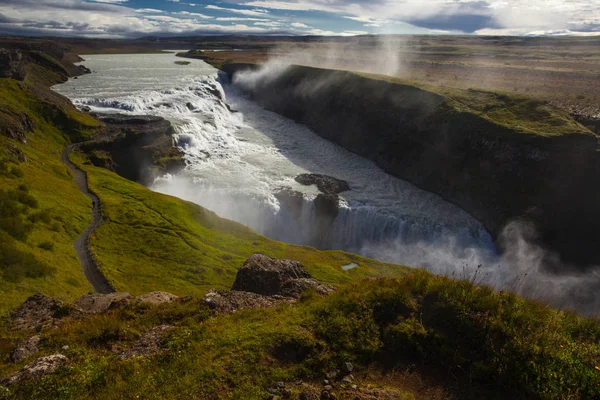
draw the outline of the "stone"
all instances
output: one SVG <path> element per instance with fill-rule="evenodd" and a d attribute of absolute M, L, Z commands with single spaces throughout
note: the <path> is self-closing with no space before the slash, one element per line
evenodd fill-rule
<path fill-rule="evenodd" d="M 155 291 L 156 292 L 151 292 L 147 294 L 141 295 L 136 297 L 136 300 L 142 303 L 147 304 L 155 305 L 164 304 L 168 304 L 178 299 L 178 296 L 167 292 Z"/>
<path fill-rule="evenodd" d="M 14 349 L 10 356 L 12 362 L 18 364 L 34 355 L 39 352 L 38 345 L 41 339 L 39 335 L 36 335 L 31 337 L 20 342 L 18 346 Z"/>
<path fill-rule="evenodd" d="M 295 302 L 295 299 L 281 296 L 265 296 L 254 293 L 241 291 L 213 290 L 208 291 L 204 298 L 204 303 L 218 313 L 227 314 L 232 314 L 242 309 L 249 309 L 273 307 L 282 304 L 289 304 Z"/>
<path fill-rule="evenodd" d="M 323 390 L 320 396 L 320 399 L 323 400 L 330 400 L 330 393 L 328 391 L 324 390 Z"/>
<path fill-rule="evenodd" d="M 333 387 L 330 385 L 326 385 L 324 388 L 324 390 L 329 392 L 329 391 L 333 390 Z"/>
<path fill-rule="evenodd" d="M 282 395 L 283 399 L 290 399 L 292 395 L 292 391 L 290 389 L 286 388 L 285 387 L 282 391 Z"/>
<path fill-rule="evenodd" d="M 103 313 L 120 305 L 125 305 L 130 303 L 135 298 L 126 292 L 116 292 L 114 293 L 105 294 L 95 293 L 91 293 L 81 296 L 72 303 L 73 306 L 84 313 L 93 314 Z"/>
<path fill-rule="evenodd" d="M 348 373 L 354 372 L 353 371 L 354 367 L 352 363 L 348 362 L 345 362 L 344 365 L 344 371 Z"/>
<path fill-rule="evenodd" d="M 238 272 L 232 290 L 251 292 L 267 296 L 278 295 L 298 298 L 303 291 L 309 289 L 313 289 L 318 293 L 324 295 L 329 294 L 334 288 L 324 285 L 313 279 L 303 266 L 298 261 L 274 259 L 261 254 L 254 254 L 247 260 Z"/>
<path fill-rule="evenodd" d="M 122 352 L 119 357 L 122 361 L 136 357 L 153 355 L 162 351 L 161 345 L 164 338 L 167 334 L 173 330 L 173 327 L 168 325 L 160 325 L 149 330 L 137 341 L 132 346 L 132 347 Z"/>
<path fill-rule="evenodd" d="M 7 316 L 9 320 L 9 325 L 14 329 L 38 330 L 55 325 L 58 320 L 55 316 L 56 311 L 60 309 L 63 305 L 61 301 L 36 293 L 30 297 L 22 304 L 14 310 L 10 312 Z"/>
<path fill-rule="evenodd" d="M 299 183 L 303 185 L 316 185 L 320 192 L 325 193 L 325 194 L 330 193 L 338 194 L 339 193 L 350 190 L 350 186 L 347 182 L 330 176 L 318 174 L 301 174 L 294 179 Z"/>
<path fill-rule="evenodd" d="M 53 374 L 63 367 L 69 362 L 68 358 L 61 354 L 52 355 L 40 358 L 29 364 L 19 371 L 8 378 L 4 379 L 0 383 L 7 386 L 13 385 L 29 379 L 33 379 L 40 378 L 46 375 Z"/>

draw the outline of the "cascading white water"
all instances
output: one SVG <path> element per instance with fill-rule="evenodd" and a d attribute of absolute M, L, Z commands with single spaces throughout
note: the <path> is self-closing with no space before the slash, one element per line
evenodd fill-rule
<path fill-rule="evenodd" d="M 266 235 L 286 242 L 347 250 L 383 260 L 445 271 L 483 263 L 487 265 L 499 262 L 492 240 L 480 224 L 463 211 L 433 194 L 421 190 L 406 182 L 387 175 L 371 162 L 319 137 L 306 127 L 263 109 L 243 96 L 234 85 L 222 87 L 215 69 L 196 59 L 188 66 L 174 65 L 175 57 L 169 54 L 151 55 L 90 56 L 84 64 L 97 72 L 69 82 L 55 89 L 71 98 L 76 105 L 89 107 L 96 112 L 160 115 L 170 120 L 175 124 L 177 144 L 185 151 L 187 168 L 178 175 L 161 177 L 152 185 L 152 189 L 192 201 L 216 212 L 221 216 L 241 222 Z M 293 180 L 297 175 L 308 172 L 329 175 L 349 182 L 352 191 L 340 193 L 342 202 L 339 214 L 330 224 L 324 225 L 317 215 L 313 200 L 319 192 L 315 186 L 304 186 Z M 303 194 L 302 207 L 293 209 L 278 200 L 276 194 L 285 187 Z"/>

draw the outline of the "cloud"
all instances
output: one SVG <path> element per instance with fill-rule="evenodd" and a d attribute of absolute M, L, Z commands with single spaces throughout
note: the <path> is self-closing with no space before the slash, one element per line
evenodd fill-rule
<path fill-rule="evenodd" d="M 310 28 L 309 26 L 303 23 L 295 22 L 290 24 L 292 25 L 291 26 L 295 28 Z"/>
<path fill-rule="evenodd" d="M 256 9 L 244 9 L 226 8 L 218 6 L 212 5 L 208 5 L 204 8 L 217 11 L 234 13 L 241 14 L 249 16 L 266 16 L 269 12 L 268 10 Z"/>
<path fill-rule="evenodd" d="M 228 22 L 243 21 L 250 21 L 267 22 L 271 20 L 263 18 L 245 17 L 219 17 L 215 19 L 218 21 Z"/>
<path fill-rule="evenodd" d="M 143 9 L 138 9 L 134 10 L 135 12 L 140 13 L 162 13 L 165 11 L 156 9 L 148 8 L 141 8 Z"/>
<path fill-rule="evenodd" d="M 174 13 L 175 14 L 187 16 L 197 17 L 203 19 L 213 19 L 214 17 L 199 13 L 189 12 L 186 11 L 183 11 Z"/>

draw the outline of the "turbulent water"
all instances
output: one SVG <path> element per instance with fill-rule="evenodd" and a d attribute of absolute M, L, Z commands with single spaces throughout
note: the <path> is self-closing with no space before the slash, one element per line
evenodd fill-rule
<path fill-rule="evenodd" d="M 492 240 L 480 224 L 465 212 L 437 196 L 386 174 L 373 163 L 321 138 L 304 126 L 265 110 L 243 96 L 234 85 L 222 85 L 216 69 L 199 60 L 191 60 L 189 65 L 176 65 L 174 54 L 154 55 L 89 55 L 84 64 L 95 72 L 54 88 L 80 106 L 89 106 L 94 112 L 160 115 L 175 124 L 177 145 L 186 153 L 187 168 L 179 174 L 158 179 L 150 188 L 192 201 L 216 212 L 221 216 L 241 222 L 270 237 L 292 243 L 313 245 L 323 248 L 343 249 L 383 260 L 447 272 L 484 263 L 488 265 L 498 262 Z M 318 192 L 315 186 L 304 186 L 293 180 L 298 174 L 307 173 L 323 173 L 350 183 L 351 191 L 342 193 L 342 206 L 339 214 L 325 232 L 316 217 L 313 201 Z M 290 188 L 304 194 L 302 210 L 291 209 L 277 200 L 275 195 L 283 188 Z"/>

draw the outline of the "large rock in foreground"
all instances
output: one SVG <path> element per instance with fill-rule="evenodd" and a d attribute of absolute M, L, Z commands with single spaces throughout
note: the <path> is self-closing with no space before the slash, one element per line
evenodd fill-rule
<path fill-rule="evenodd" d="M 290 304 L 296 302 L 303 292 L 307 290 L 313 290 L 320 295 L 326 295 L 334 291 L 334 287 L 325 285 L 311 277 L 311 276 L 298 261 L 274 259 L 261 254 L 253 254 L 244 264 L 238 272 L 231 291 L 223 290 L 211 290 L 204 298 L 204 303 L 217 312 L 230 314 L 242 309 L 264 308 L 276 306 L 282 304 Z"/>
<path fill-rule="evenodd" d="M 312 289 L 323 296 L 331 292 L 334 288 L 322 284 L 313 278 L 298 261 L 274 259 L 261 254 L 255 254 L 249 258 L 238 272 L 234 283 L 232 289 L 238 291 L 244 291 L 269 296 L 277 295 L 289 297 L 298 297 L 303 290 Z"/>
<path fill-rule="evenodd" d="M 14 329 L 39 330 L 43 328 L 52 326 L 59 320 L 55 316 L 56 312 L 63 306 L 62 302 L 41 294 L 37 293 L 30 297 L 21 305 L 7 315 L 10 326 Z"/>
<path fill-rule="evenodd" d="M 61 354 L 52 355 L 40 358 L 29 364 L 20 371 L 14 374 L 8 378 L 0 381 L 1 384 L 8 386 L 16 384 L 26 380 L 40 378 L 46 375 L 53 374 L 63 367 L 69 362 L 68 358 Z"/>

